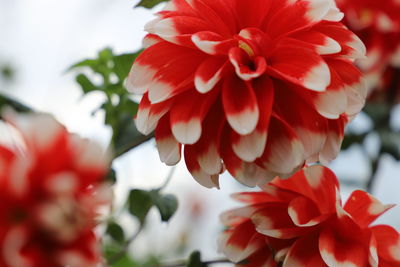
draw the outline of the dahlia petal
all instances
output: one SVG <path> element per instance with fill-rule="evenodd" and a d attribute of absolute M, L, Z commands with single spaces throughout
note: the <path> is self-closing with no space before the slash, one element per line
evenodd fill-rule
<path fill-rule="evenodd" d="M 263 246 L 265 246 L 265 241 L 264 237 L 256 232 L 253 225 L 249 219 L 233 229 L 225 231 L 220 238 L 218 242 L 219 250 L 225 254 L 230 261 L 234 262 L 238 262 L 243 260 Z"/>
<path fill-rule="evenodd" d="M 291 239 L 298 236 L 303 233 L 305 228 L 300 228 L 295 226 L 287 212 L 288 208 L 287 204 L 283 203 L 265 203 L 262 209 L 256 211 L 252 214 L 251 219 L 256 228 L 257 232 L 274 238 L 283 239 Z"/>
<path fill-rule="evenodd" d="M 380 225 L 370 228 L 377 242 L 377 246 L 378 254 L 380 258 L 380 261 L 383 260 L 387 261 L 391 264 L 386 266 L 400 266 L 400 253 L 399 255 L 400 247 L 400 234 L 393 228 L 389 226 L 385 225 Z"/>
<path fill-rule="evenodd" d="M 249 219 L 254 212 L 257 208 L 256 206 L 247 206 L 239 208 L 238 208 L 226 211 L 219 215 L 220 219 L 220 220 L 224 225 L 233 227 Z"/>
<path fill-rule="evenodd" d="M 218 179 L 219 175 L 210 175 L 203 171 L 199 164 L 197 160 L 196 153 L 191 146 L 186 145 L 184 148 L 184 156 L 186 165 L 189 171 L 195 180 L 201 185 L 207 188 L 212 188 L 214 187 L 219 188 L 219 181 Z"/>
<path fill-rule="evenodd" d="M 345 113 L 348 106 L 347 99 L 347 95 L 343 82 L 337 73 L 333 70 L 331 70 L 331 83 L 325 92 L 316 96 L 315 100 L 313 100 L 315 107 L 319 113 L 321 115 L 326 118 L 331 119 L 338 119 L 341 114 Z"/>
<path fill-rule="evenodd" d="M 344 207 L 344 208 L 354 219 L 361 227 L 367 227 L 376 219 L 395 205 L 384 205 L 378 200 L 369 194 L 359 190 L 355 190 L 350 196 Z"/>
<path fill-rule="evenodd" d="M 254 70 L 248 66 L 252 59 L 249 59 L 249 56 L 243 49 L 236 47 L 229 49 L 229 59 L 232 64 L 235 68 L 236 73 L 241 79 L 246 81 L 254 79 L 261 76 L 266 70 L 267 66 L 265 59 L 262 57 L 255 57 L 253 60 Z"/>
<path fill-rule="evenodd" d="M 225 122 L 223 115 L 222 107 L 220 105 L 216 105 L 208 112 L 212 115 L 206 117 L 203 124 L 204 132 L 203 130 L 201 138 L 194 146 L 197 151 L 197 156 L 198 162 L 201 168 L 208 174 L 213 175 L 221 173 L 223 169 L 221 158 L 219 150 L 220 146 L 220 141 L 222 132 Z M 213 115 L 218 114 L 220 115 Z"/>
<path fill-rule="evenodd" d="M 198 48 L 202 51 L 210 55 L 227 54 L 230 48 L 236 45 L 237 45 L 237 41 L 233 39 L 224 40 L 224 38 L 220 35 L 216 33 L 208 31 L 202 31 L 192 35 L 191 39 L 196 46 Z"/>
<path fill-rule="evenodd" d="M 163 39 L 154 34 L 147 34 L 144 38 L 142 42 L 142 45 L 144 49 L 151 47 L 151 46 L 164 41 Z"/>
<path fill-rule="evenodd" d="M 276 187 L 300 194 L 312 200 L 322 214 L 330 214 L 335 213 L 336 209 L 337 197 L 336 192 L 339 187 L 338 181 L 334 173 L 326 167 L 319 165 L 314 165 L 305 168 L 292 176 L 293 179 L 289 179 L 285 180 L 281 179 L 276 179 L 271 183 Z"/>
<path fill-rule="evenodd" d="M 267 31 L 269 35 L 273 38 L 300 30 L 310 26 L 322 20 L 328 13 L 332 5 L 329 1 L 323 0 L 300 0 L 298 1 L 292 1 L 292 3 L 286 7 L 275 13 L 271 18 L 267 27 Z"/>
<path fill-rule="evenodd" d="M 274 259 L 273 253 L 272 253 L 271 249 L 267 246 L 261 248 L 256 252 L 249 256 L 251 257 L 246 258 L 243 263 L 240 263 L 236 264 L 236 267 L 247 267 L 245 266 L 252 267 L 278 267 L 277 263 Z"/>
<path fill-rule="evenodd" d="M 327 14 L 323 17 L 323 20 L 335 22 L 337 22 L 341 21 L 344 17 L 344 13 L 340 11 L 337 7 L 331 7 Z"/>
<path fill-rule="evenodd" d="M 151 105 L 151 104 L 148 98 L 148 93 L 145 93 L 142 98 L 141 102 L 140 102 L 137 114 L 135 120 L 135 124 L 138 131 L 145 135 L 149 134 L 155 129 L 158 122 L 161 117 L 169 110 L 170 106 L 170 102 L 164 102 L 156 104 Z"/>
<path fill-rule="evenodd" d="M 336 158 L 339 153 L 344 134 L 344 126 L 348 120 L 346 116 L 342 116 L 336 120 L 328 120 L 328 131 L 326 140 L 325 145 L 319 155 L 320 162 L 323 164 L 326 164 Z"/>
<path fill-rule="evenodd" d="M 145 29 L 149 33 L 157 35 L 166 41 L 186 46 L 192 46 L 191 35 L 197 32 L 202 31 L 208 30 L 209 26 L 204 20 L 197 18 L 189 16 L 173 16 L 163 19 L 157 19 L 150 23 L 146 24 Z"/>
<path fill-rule="evenodd" d="M 202 93 L 206 93 L 213 89 L 216 84 L 221 80 L 226 62 L 226 60 L 220 58 L 210 57 L 202 62 L 196 71 L 194 80 L 195 86 L 198 92 Z"/>
<path fill-rule="evenodd" d="M 316 225 L 320 223 L 327 218 L 327 216 L 321 215 L 319 210 L 315 203 L 314 203 L 309 199 L 301 196 L 292 200 L 289 204 L 288 213 L 294 224 L 301 227 L 307 227 Z"/>
<path fill-rule="evenodd" d="M 222 93 L 222 100 L 225 113 L 228 121 L 231 127 L 239 134 L 244 135 L 251 133 L 256 127 L 259 119 L 259 111 L 255 94 L 253 89 L 249 83 L 243 81 L 236 77 L 237 76 L 232 75 L 231 77 L 226 78 L 223 86 Z"/>
<path fill-rule="evenodd" d="M 235 193 L 231 195 L 232 198 L 237 201 L 250 204 L 254 204 L 266 202 L 282 202 L 282 200 L 263 191 L 259 192 L 247 192 Z"/>
<path fill-rule="evenodd" d="M 264 76 L 256 80 L 253 85 L 256 95 L 258 102 L 258 106 L 260 110 L 260 117 L 256 129 L 251 133 L 247 135 L 240 135 L 234 132 L 231 139 L 233 151 L 237 154 L 236 155 L 244 161 L 251 162 L 255 160 L 256 158 L 261 157 L 264 152 L 267 139 L 267 133 L 272 110 L 274 95 L 274 89 L 271 81 L 268 77 Z"/>
<path fill-rule="evenodd" d="M 276 100 L 275 98 L 276 111 L 293 129 L 296 133 L 304 148 L 304 156 L 308 161 L 313 162 L 318 161 L 318 157 L 315 161 L 316 157 L 324 146 L 326 140 L 327 126 L 327 121 L 318 114 L 315 110 L 312 103 L 306 103 L 315 97 L 316 93 L 297 87 L 292 88 L 285 86 L 282 84 L 278 84 L 275 86 L 281 88 L 276 91 Z M 293 110 L 301 110 L 301 112 L 293 112 Z M 292 107 L 289 109 L 285 107 Z"/>
<path fill-rule="evenodd" d="M 165 115 L 159 122 L 156 129 L 155 135 L 158 152 L 159 152 L 160 160 L 168 165 L 175 165 L 180 161 L 181 157 L 181 144 L 177 142 L 173 135 L 171 131 L 169 119 L 169 115 Z"/>
<path fill-rule="evenodd" d="M 341 55 L 347 58 L 356 59 L 361 59 L 365 58 L 366 52 L 366 48 L 364 44 L 357 35 L 350 31 L 341 24 L 335 23 L 327 23 L 323 24 L 316 25 L 314 29 L 330 37 L 338 42 L 342 46 L 342 50 L 340 54 Z"/>
<path fill-rule="evenodd" d="M 164 41 L 153 45 L 141 53 L 135 61 L 133 65 L 127 80 L 126 85 L 128 89 L 135 93 L 145 93 L 149 88 L 149 98 L 152 103 L 160 102 L 175 95 L 181 91 L 192 82 L 191 78 L 196 69 L 197 65 L 204 60 L 204 55 L 200 52 L 190 49 L 174 45 Z M 173 57 L 170 55 L 176 55 Z"/>
<path fill-rule="evenodd" d="M 290 174 L 302 165 L 304 160 L 303 156 L 304 152 L 303 146 L 295 133 L 287 123 L 275 117 L 272 117 L 270 123 L 267 145 L 264 154 L 261 158 L 264 165 L 270 170 L 282 175 L 286 175 Z"/>
<path fill-rule="evenodd" d="M 368 255 L 369 251 L 364 247 L 362 245 L 351 240 L 339 240 L 333 231 L 330 227 L 325 227 L 320 234 L 319 241 L 319 247 L 321 256 L 326 264 L 329 266 L 346 267 L 363 267 L 368 266 Z"/>
<path fill-rule="evenodd" d="M 295 242 L 291 247 L 284 260 L 282 267 L 317 267 L 326 266 L 321 257 L 319 253 L 317 243 L 319 242 L 315 236 L 305 236 L 295 241 Z"/>
<path fill-rule="evenodd" d="M 326 35 L 316 31 L 302 31 L 291 36 L 291 37 L 313 45 L 317 50 L 318 54 L 322 55 L 326 55 L 338 53 L 341 51 L 341 47 L 339 43 L 335 40 L 331 38 Z"/>
<path fill-rule="evenodd" d="M 325 91 L 331 81 L 329 68 L 325 61 L 320 56 L 309 49 L 300 47 L 296 47 L 288 45 L 280 45 L 273 53 L 269 61 L 269 69 L 274 73 L 286 80 L 304 87 L 310 90 L 321 92 Z M 303 59 L 307 56 L 307 60 Z"/>
<path fill-rule="evenodd" d="M 180 143 L 185 144 L 192 144 L 196 143 L 199 139 L 201 135 L 202 129 L 202 122 L 210 107 L 215 101 L 216 93 L 212 91 L 207 94 L 201 94 L 196 91 L 191 91 L 177 97 L 171 109 L 170 113 L 170 117 L 172 132 L 175 137 Z"/>

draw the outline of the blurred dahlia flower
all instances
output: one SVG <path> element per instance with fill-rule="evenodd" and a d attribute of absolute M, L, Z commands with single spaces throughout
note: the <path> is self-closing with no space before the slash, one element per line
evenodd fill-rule
<path fill-rule="evenodd" d="M 306 160 L 327 162 L 333 159 L 339 151 L 345 123 L 363 107 L 365 95 L 360 73 L 353 65 L 353 60 L 364 56 L 365 48 L 359 38 L 339 22 L 343 16 L 330 0 L 254 0 L 250 1 L 228 0 L 171 0 L 163 11 L 159 12 L 157 18 L 146 25 L 146 29 L 149 33 L 144 39 L 145 49 L 134 63 L 127 81 L 127 87 L 134 93 L 143 94 L 136 120 L 137 129 L 144 134 L 148 134 L 154 130 L 161 160 L 171 166 L 180 161 L 182 144 L 187 168 L 199 183 L 207 187 L 218 187 L 218 176 L 225 168 L 240 182 L 249 186 L 263 184 L 276 175 L 288 176 L 303 165 Z"/>
<path fill-rule="evenodd" d="M 49 267 L 68 266 L 81 267 L 100 266 L 102 260 L 100 243 L 94 232 L 99 208 L 108 205 L 112 195 L 109 187 L 102 182 L 108 167 L 108 163 L 99 146 L 71 134 L 51 116 L 43 114 L 27 115 L 13 115 L 9 116 L 9 123 L 15 126 L 21 137 L 12 145 L 0 145 L 0 266 L 9 267 Z"/>
<path fill-rule="evenodd" d="M 345 14 L 345 24 L 360 37 L 367 47 L 367 58 L 358 61 L 360 67 L 366 74 L 369 82 L 368 87 L 370 90 L 375 88 L 380 89 L 388 88 L 387 76 L 393 71 L 392 68 L 400 68 L 400 1 L 396 0 L 387 0 L 383 1 L 371 0 L 336 0 L 339 7 Z M 397 72 L 396 76 L 400 75 L 400 72 Z"/>
<path fill-rule="evenodd" d="M 309 267 L 338 266 L 367 267 L 400 267 L 400 234 L 392 227 L 385 225 L 370 226 L 374 220 L 394 205 L 384 205 L 367 193 L 362 191 L 354 191 L 343 208 L 340 197 L 338 179 L 328 168 L 318 165 L 314 165 L 297 172 L 294 176 L 289 179 L 283 180 L 278 177 L 262 188 L 261 192 L 236 193 L 233 197 L 248 206 L 227 211 L 221 215 L 221 220 L 227 228 L 221 236 L 219 241 L 220 249 L 231 261 L 239 263 L 235 266 L 262 267 L 273 267 L 277 266 L 290 267 Z"/>

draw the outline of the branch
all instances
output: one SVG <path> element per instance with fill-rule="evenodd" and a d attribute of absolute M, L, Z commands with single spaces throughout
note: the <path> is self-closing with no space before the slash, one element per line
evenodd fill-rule
<path fill-rule="evenodd" d="M 33 111 L 32 108 L 31 108 L 24 104 L 12 98 L 1 93 L 0 94 L 0 108 L 2 108 L 5 106 L 9 106 L 15 109 L 16 111 L 21 112 L 31 112 Z"/>
<path fill-rule="evenodd" d="M 187 261 L 185 260 L 184 260 L 171 264 L 162 265 L 152 266 L 155 267 L 186 267 L 187 265 Z M 224 263 L 228 263 L 232 264 L 233 263 L 229 260 L 224 258 L 223 259 L 219 259 L 207 261 L 203 261 L 202 263 L 206 266 L 210 265 L 211 264 Z"/>

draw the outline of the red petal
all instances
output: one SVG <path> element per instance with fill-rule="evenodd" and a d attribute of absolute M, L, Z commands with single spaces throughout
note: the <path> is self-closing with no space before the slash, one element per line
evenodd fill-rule
<path fill-rule="evenodd" d="M 174 137 L 171 130 L 169 116 L 165 115 L 158 123 L 155 134 L 156 141 L 158 152 L 159 152 L 160 160 L 168 165 L 175 165 L 180 161 L 181 157 L 181 145 Z"/>
<path fill-rule="evenodd" d="M 243 81 L 234 75 L 230 75 L 232 76 L 226 78 L 223 87 L 222 96 L 222 100 L 224 108 L 225 113 L 227 117 L 229 123 L 234 130 L 238 133 L 244 135 L 251 133 L 257 125 L 259 118 L 259 111 L 255 94 L 253 89 L 250 83 Z"/>
<path fill-rule="evenodd" d="M 193 42 L 196 46 L 198 48 L 202 51 L 208 54 L 213 55 L 219 55 L 217 54 L 226 55 L 231 47 L 238 45 L 237 44 L 237 40 L 231 39 L 225 39 L 220 35 L 213 32 L 207 31 L 201 31 L 203 32 L 198 32 L 191 37 L 191 38 Z"/>
<path fill-rule="evenodd" d="M 389 226 L 385 225 L 379 225 L 371 228 L 375 239 L 376 237 L 378 254 L 380 258 L 380 263 L 382 259 L 389 262 L 391 264 L 389 266 L 397 267 L 400 266 L 400 234 L 393 228 Z"/>
<path fill-rule="evenodd" d="M 201 93 L 206 93 L 213 89 L 218 82 L 220 81 L 224 73 L 224 69 L 227 63 L 226 59 L 217 57 L 210 57 L 203 61 L 197 69 L 195 75 L 194 81 L 197 91 Z"/>
<path fill-rule="evenodd" d="M 310 236 L 306 236 L 302 238 L 297 240 L 292 246 L 287 255 L 283 263 L 283 267 L 322 267 L 326 266 L 321 257 L 318 250 L 318 241 L 317 236 L 313 235 Z"/>

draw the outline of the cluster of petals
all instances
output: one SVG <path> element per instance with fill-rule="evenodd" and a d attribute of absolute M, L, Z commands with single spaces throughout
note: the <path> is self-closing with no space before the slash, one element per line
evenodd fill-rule
<path fill-rule="evenodd" d="M 13 133 L 13 142 L 0 144 L 0 267 L 20 267 L 99 266 L 102 261 L 101 246 L 94 230 L 99 211 L 110 204 L 112 194 L 109 187 L 103 182 L 108 166 L 107 159 L 99 146 L 77 136 L 71 134 L 50 115 L 41 114 L 17 115 L 13 114 L 7 115 L 9 124 Z"/>
<path fill-rule="evenodd" d="M 358 37 L 350 31 L 340 22 L 344 16 L 330 0 L 171 0 L 156 18 L 145 26 L 149 33 L 144 40 L 145 49 L 134 63 L 126 84 L 132 92 L 143 95 L 136 118 L 136 124 L 139 131 L 146 135 L 155 130 L 156 141 L 161 160 L 171 166 L 180 161 L 182 148 L 187 168 L 199 183 L 207 187 L 218 187 L 218 176 L 225 168 L 240 182 L 248 186 L 264 184 L 276 175 L 289 176 L 306 162 L 328 162 L 337 156 L 343 136 L 344 125 L 363 107 L 366 92 L 361 79 L 361 74 L 353 64 L 355 59 L 364 57 L 365 47 Z"/>
<path fill-rule="evenodd" d="M 346 25 L 360 37 L 367 47 L 367 58 L 362 60 L 358 61 L 360 67 L 366 73 L 369 80 L 369 87 L 382 89 L 387 87 L 386 79 L 388 74 L 387 72 L 391 72 L 390 68 L 400 68 L 400 1 L 396 0 L 387 0 L 383 1 L 369 0 L 336 0 L 338 5 L 344 13 Z M 382 75 L 385 71 L 386 75 Z"/>
<path fill-rule="evenodd" d="M 385 225 L 370 226 L 374 220 L 394 205 L 384 205 L 367 193 L 362 191 L 354 191 L 343 207 L 340 198 L 338 180 L 332 171 L 325 167 L 318 165 L 314 165 L 297 172 L 291 178 L 284 180 L 278 177 L 262 188 L 261 192 L 238 193 L 233 197 L 247 205 L 221 214 L 221 220 L 227 228 L 221 236 L 219 241 L 220 249 L 232 262 L 237 262 L 237 266 L 266 267 L 321 267 L 326 266 L 377 267 L 393 267 L 400 266 L 400 234 L 392 227 Z"/>

